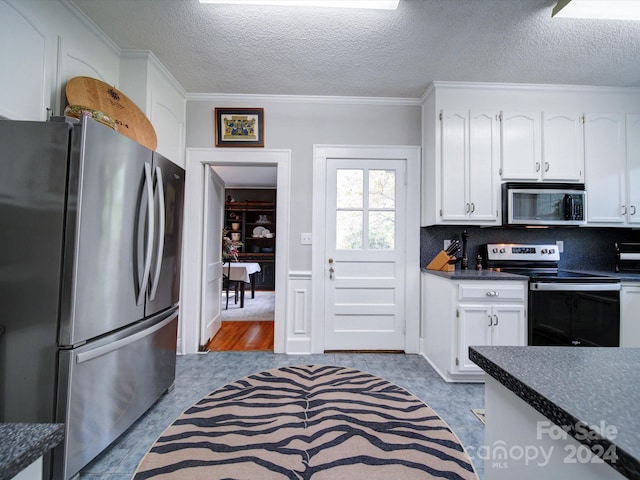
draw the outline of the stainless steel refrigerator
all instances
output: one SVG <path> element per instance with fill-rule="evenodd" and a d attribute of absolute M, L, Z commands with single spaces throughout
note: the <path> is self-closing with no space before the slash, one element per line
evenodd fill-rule
<path fill-rule="evenodd" d="M 175 368 L 184 182 L 184 171 L 172 162 L 94 120 L 60 119 L 52 122 L 0 121 L 0 303 L 4 309 L 0 321 L 0 422 L 58 422 L 66 425 L 64 442 L 45 459 L 45 478 L 67 479 L 73 476 L 138 419 L 175 382 Z"/>

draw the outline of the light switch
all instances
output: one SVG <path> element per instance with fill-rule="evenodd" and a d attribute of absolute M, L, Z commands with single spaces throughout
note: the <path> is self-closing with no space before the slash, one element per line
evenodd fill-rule
<path fill-rule="evenodd" d="M 303 245 L 311 245 L 312 243 L 312 233 L 301 233 L 301 238 L 300 243 Z"/>
<path fill-rule="evenodd" d="M 561 253 L 563 253 L 564 249 L 564 242 L 562 241 L 556 241 L 556 244 L 558 248 L 558 252 Z"/>

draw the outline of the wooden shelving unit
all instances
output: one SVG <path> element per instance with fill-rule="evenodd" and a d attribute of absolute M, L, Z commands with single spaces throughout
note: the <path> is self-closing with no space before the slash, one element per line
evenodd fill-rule
<path fill-rule="evenodd" d="M 260 263 L 261 271 L 256 278 L 256 288 L 260 290 L 275 290 L 275 264 L 276 212 L 276 189 L 226 189 L 227 200 L 233 199 L 225 203 L 225 224 L 229 231 L 230 237 L 234 233 L 238 233 L 243 246 L 239 248 L 238 261 L 255 262 Z M 237 230 L 232 229 L 233 224 L 237 224 Z M 268 230 L 271 235 L 263 235 Z"/>

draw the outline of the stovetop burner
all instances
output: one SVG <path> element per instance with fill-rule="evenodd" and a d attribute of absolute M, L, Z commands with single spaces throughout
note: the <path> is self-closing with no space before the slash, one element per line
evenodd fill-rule
<path fill-rule="evenodd" d="M 577 283 L 618 283 L 618 278 L 560 269 L 557 267 L 561 256 L 555 244 L 516 244 L 502 243 L 500 244 L 486 244 L 486 265 L 489 270 L 499 271 L 528 276 L 532 282 Z"/>

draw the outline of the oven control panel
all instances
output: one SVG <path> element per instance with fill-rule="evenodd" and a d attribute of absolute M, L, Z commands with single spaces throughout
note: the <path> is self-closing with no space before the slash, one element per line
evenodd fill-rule
<path fill-rule="evenodd" d="M 533 261 L 558 262 L 560 258 L 560 253 L 556 244 L 522 244 L 497 243 L 493 244 L 487 244 L 487 259 L 491 261 Z"/>

